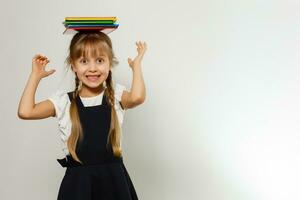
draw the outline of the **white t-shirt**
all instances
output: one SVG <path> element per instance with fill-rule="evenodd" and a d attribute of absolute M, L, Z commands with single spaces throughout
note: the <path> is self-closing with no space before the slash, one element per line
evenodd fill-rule
<path fill-rule="evenodd" d="M 56 115 L 55 117 L 58 119 L 58 125 L 61 142 L 62 148 L 64 155 L 68 155 L 69 153 L 67 146 L 67 140 L 71 133 L 71 125 L 72 127 L 69 111 L 71 103 L 68 96 L 68 92 L 64 92 L 64 91 L 59 90 L 55 92 L 47 99 L 49 100 L 54 104 Z M 115 97 L 115 108 L 118 118 L 120 125 L 120 127 L 122 127 L 123 119 L 125 112 L 126 111 L 122 108 L 120 104 L 123 91 L 127 88 L 123 85 L 116 83 L 117 84 L 112 84 L 114 85 Z M 92 106 L 101 105 L 104 92 L 103 90 L 103 92 L 96 96 L 92 97 L 80 97 L 80 98 L 82 102 L 85 107 Z M 121 141 L 121 145 L 122 147 L 122 143 Z"/>

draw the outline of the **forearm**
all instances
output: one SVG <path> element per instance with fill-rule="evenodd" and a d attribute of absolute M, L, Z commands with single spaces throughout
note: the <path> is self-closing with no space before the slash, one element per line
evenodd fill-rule
<path fill-rule="evenodd" d="M 28 80 L 22 95 L 21 99 L 19 103 L 18 114 L 21 115 L 25 115 L 28 113 L 30 113 L 33 109 L 35 105 L 35 95 L 38 85 L 40 81 L 40 78 L 36 76 L 37 75 L 31 73 Z"/>
<path fill-rule="evenodd" d="M 142 100 L 142 101 L 144 100 L 146 95 L 145 86 L 142 73 L 141 65 L 137 65 L 133 67 L 132 66 L 133 76 L 131 88 L 131 92 L 132 96 L 133 99 Z"/>

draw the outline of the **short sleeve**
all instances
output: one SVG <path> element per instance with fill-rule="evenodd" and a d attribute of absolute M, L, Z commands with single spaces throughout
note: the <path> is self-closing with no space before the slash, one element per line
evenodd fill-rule
<path fill-rule="evenodd" d="M 59 90 L 53 93 L 52 94 L 48 99 L 49 100 L 52 102 L 55 108 L 55 117 L 59 119 L 61 119 L 62 118 L 65 111 L 66 106 L 67 102 L 66 96 L 67 94 L 62 91 Z"/>
<path fill-rule="evenodd" d="M 122 95 L 122 94 L 125 89 L 126 91 L 126 87 L 123 85 L 116 83 L 115 90 L 115 97 L 120 103 Z"/>
<path fill-rule="evenodd" d="M 115 107 L 119 120 L 122 125 L 124 116 L 125 112 L 125 109 L 123 109 L 120 103 L 121 101 L 122 95 L 124 90 L 126 90 L 126 87 L 124 85 L 117 83 L 115 85 Z"/>
<path fill-rule="evenodd" d="M 68 154 L 68 150 L 66 142 L 67 142 L 67 138 L 70 136 L 71 130 L 71 122 L 69 114 L 70 104 L 69 98 L 67 93 L 62 91 L 57 91 L 48 97 L 48 98 L 53 104 L 55 108 L 55 112 L 56 114 L 55 116 L 58 120 L 59 133 L 60 135 L 63 152 L 64 152 L 66 156 Z"/>

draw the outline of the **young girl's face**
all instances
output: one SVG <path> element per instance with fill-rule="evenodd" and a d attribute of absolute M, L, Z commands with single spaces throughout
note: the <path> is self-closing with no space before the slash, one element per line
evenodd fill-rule
<path fill-rule="evenodd" d="M 76 72 L 77 76 L 80 81 L 82 81 L 82 89 L 89 89 L 98 88 L 107 78 L 109 73 L 110 67 L 109 59 L 107 55 L 108 54 L 102 53 L 101 54 L 95 57 L 90 57 L 92 56 L 88 55 L 85 57 L 81 57 L 74 61 L 73 66 L 73 71 Z"/>

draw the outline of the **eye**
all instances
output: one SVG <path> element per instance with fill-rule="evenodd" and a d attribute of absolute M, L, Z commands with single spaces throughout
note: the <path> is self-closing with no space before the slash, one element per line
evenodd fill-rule
<path fill-rule="evenodd" d="M 97 60 L 99 63 L 104 62 L 104 59 L 101 58 Z"/>
<path fill-rule="evenodd" d="M 87 60 L 86 59 L 82 59 L 81 58 L 80 63 L 86 64 Z"/>

